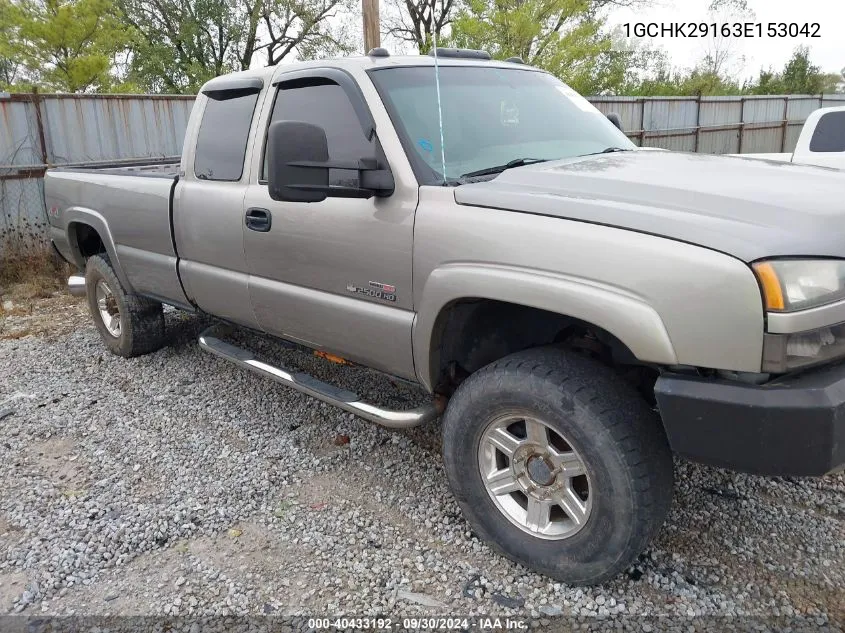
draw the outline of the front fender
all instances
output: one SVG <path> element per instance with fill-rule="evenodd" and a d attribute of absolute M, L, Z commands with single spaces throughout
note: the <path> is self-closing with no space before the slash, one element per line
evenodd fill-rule
<path fill-rule="evenodd" d="M 495 264 L 467 263 L 450 263 L 435 269 L 426 280 L 413 332 L 413 347 L 418 380 L 428 389 L 432 388 L 432 381 L 429 350 L 434 343 L 436 319 L 443 309 L 456 300 L 467 298 L 491 299 L 541 309 L 586 321 L 604 329 L 624 343 L 639 360 L 668 365 L 677 364 L 677 357 L 665 325 L 657 312 L 643 298 L 623 289 L 568 275 Z"/>

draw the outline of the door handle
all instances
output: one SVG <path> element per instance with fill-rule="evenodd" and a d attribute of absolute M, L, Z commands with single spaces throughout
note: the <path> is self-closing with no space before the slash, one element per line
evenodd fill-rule
<path fill-rule="evenodd" d="M 245 225 L 250 229 L 259 232 L 267 232 L 270 230 L 272 222 L 272 217 L 270 211 L 265 208 L 248 208 L 245 215 Z"/>

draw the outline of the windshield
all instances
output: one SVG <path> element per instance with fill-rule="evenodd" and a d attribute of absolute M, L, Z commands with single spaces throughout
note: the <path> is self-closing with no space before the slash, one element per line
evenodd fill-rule
<path fill-rule="evenodd" d="M 441 66 L 439 70 L 446 172 L 444 176 L 442 167 L 440 133 L 434 67 L 388 67 L 372 71 L 370 75 L 387 107 L 422 184 L 441 184 L 445 181 L 456 181 L 466 174 L 524 159 L 526 164 L 538 160 L 552 160 L 602 152 L 610 148 L 632 149 L 636 146 L 585 99 L 550 74 L 533 70 L 470 66 Z"/>

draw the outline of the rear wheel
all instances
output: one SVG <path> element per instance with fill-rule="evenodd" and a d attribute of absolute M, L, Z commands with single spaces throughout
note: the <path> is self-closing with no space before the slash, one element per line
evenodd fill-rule
<path fill-rule="evenodd" d="M 607 580 L 629 566 L 661 528 L 671 502 L 673 479 L 671 452 L 659 420 L 637 394 L 604 365 L 556 348 L 541 348 L 514 354 L 477 371 L 458 388 L 448 405 L 443 422 L 445 468 L 462 511 L 476 532 L 506 556 L 536 571 L 572 584 L 594 584 Z"/>
<path fill-rule="evenodd" d="M 164 342 L 164 319 L 161 303 L 126 292 L 105 256 L 96 255 L 89 258 L 86 265 L 86 290 L 89 308 L 97 328 L 105 345 L 115 354 L 125 357 L 132 357 L 158 350 Z"/>

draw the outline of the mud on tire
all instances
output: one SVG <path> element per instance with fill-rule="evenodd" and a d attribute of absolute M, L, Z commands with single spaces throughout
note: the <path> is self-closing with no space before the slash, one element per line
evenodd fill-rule
<path fill-rule="evenodd" d="M 658 533 L 672 502 L 673 460 L 661 423 L 642 399 L 608 367 L 559 348 L 542 348 L 516 353 L 482 368 L 462 383 L 450 401 L 443 419 L 444 464 L 450 483 L 465 517 L 478 535 L 504 555 L 536 571 L 571 584 L 596 584 L 610 579 L 630 565 Z M 548 451 L 539 450 L 543 440 L 533 444 L 531 438 L 544 437 Z"/>
<path fill-rule="evenodd" d="M 156 351 L 163 345 L 165 328 L 163 312 L 161 303 L 127 292 L 123 287 L 105 255 L 94 255 L 87 260 L 85 275 L 87 302 L 93 319 L 106 347 L 114 354 L 128 358 Z"/>

